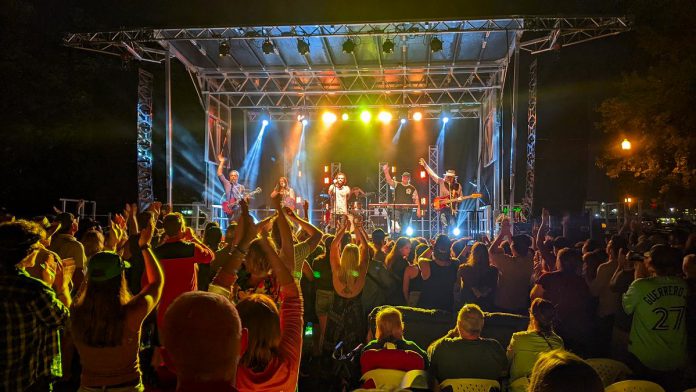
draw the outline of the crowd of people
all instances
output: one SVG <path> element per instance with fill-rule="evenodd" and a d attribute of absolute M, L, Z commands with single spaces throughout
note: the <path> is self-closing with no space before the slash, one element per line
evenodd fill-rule
<path fill-rule="evenodd" d="M 606 386 L 587 358 L 613 358 L 631 367 L 631 378 L 653 380 L 669 391 L 695 387 L 696 351 L 696 234 L 675 230 L 669 235 L 643 231 L 639 223 L 630 221 L 611 237 L 574 243 L 550 229 L 550 214 L 545 210 L 533 235 L 514 234 L 511 222 L 502 218 L 494 239 L 452 239 L 442 233 L 435 238 L 389 238 L 380 228 L 369 234 L 360 218 L 340 220 L 333 234 L 325 233 L 283 205 L 281 194 L 271 198 L 275 214 L 255 224 L 243 199 L 237 220 L 224 229 L 210 222 L 201 234 L 186 226 L 183 216 L 154 203 L 143 211 L 130 204 L 104 228 L 66 212 L 24 220 L 8 216 L 0 226 L 0 334 L 0 391 L 259 391 L 346 390 L 371 386 L 360 380 L 361 373 L 376 367 L 426 371 L 429 390 L 439 390 L 444 381 L 463 378 L 495 380 L 511 391 L 601 391 Z M 424 342 L 415 325 L 417 316 L 449 325 L 440 338 Z M 499 317 L 521 320 L 526 324 L 504 339 L 487 332 Z"/>

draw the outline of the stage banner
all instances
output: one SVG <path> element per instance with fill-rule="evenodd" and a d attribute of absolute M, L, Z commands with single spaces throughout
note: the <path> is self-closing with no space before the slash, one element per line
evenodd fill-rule
<path fill-rule="evenodd" d="M 484 116 L 483 125 L 482 156 L 483 165 L 486 167 L 492 164 L 496 159 L 495 151 L 497 151 L 498 142 L 497 121 L 497 107 L 496 103 L 497 99 L 497 92 L 493 89 L 483 100 L 483 105 L 482 115 Z"/>

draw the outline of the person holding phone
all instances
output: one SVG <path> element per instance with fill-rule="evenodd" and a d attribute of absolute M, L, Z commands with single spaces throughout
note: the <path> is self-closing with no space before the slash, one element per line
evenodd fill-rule
<path fill-rule="evenodd" d="M 534 268 L 533 256 L 531 250 L 531 238 L 526 235 L 512 235 L 511 225 L 509 219 L 505 219 L 502 223 L 501 230 L 488 249 L 491 265 L 495 266 L 500 273 L 494 304 L 499 310 L 510 313 L 526 315 L 529 304 L 529 296 Z M 501 246 L 506 237 L 511 243 L 512 255 L 505 254 Z"/>

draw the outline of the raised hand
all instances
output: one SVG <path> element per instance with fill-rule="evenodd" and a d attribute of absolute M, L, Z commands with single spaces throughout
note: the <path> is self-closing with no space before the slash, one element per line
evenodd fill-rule
<path fill-rule="evenodd" d="M 424 158 L 420 158 L 419 161 L 419 163 L 420 165 L 425 167 L 426 165 L 427 167 L 427 164 Z"/>
<path fill-rule="evenodd" d="M 154 226 L 154 220 L 150 219 L 146 225 L 146 226 L 141 229 L 138 241 L 138 244 L 141 248 L 150 245 L 152 240 L 155 229 Z"/>
<path fill-rule="evenodd" d="M 546 224 L 547 225 L 549 224 L 550 216 L 548 209 L 544 208 L 542 208 L 542 225 Z"/>
<path fill-rule="evenodd" d="M 388 164 L 386 164 L 382 166 L 382 170 L 386 172 L 387 170 L 388 172 L 389 168 Z"/>
<path fill-rule="evenodd" d="M 223 156 L 222 152 L 217 155 L 218 162 L 219 161 L 221 163 L 225 162 L 226 160 L 227 159 Z"/>

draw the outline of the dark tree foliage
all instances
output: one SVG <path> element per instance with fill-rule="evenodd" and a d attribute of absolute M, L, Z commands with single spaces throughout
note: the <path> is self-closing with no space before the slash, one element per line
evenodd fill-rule
<path fill-rule="evenodd" d="M 633 0 L 630 9 L 635 18 L 634 32 L 639 50 L 635 64 L 645 64 L 636 66 L 634 71 L 623 76 L 618 85 L 616 96 L 604 101 L 599 108 L 602 118 L 599 126 L 615 139 L 598 161 L 598 165 L 606 170 L 607 175 L 614 178 L 630 175 L 642 185 L 643 189 L 659 190 L 663 197 L 680 199 L 696 190 L 696 41 L 694 37 L 696 33 L 696 9 L 692 0 Z M 620 143 L 625 137 L 633 143 L 631 151 L 621 151 Z"/>

